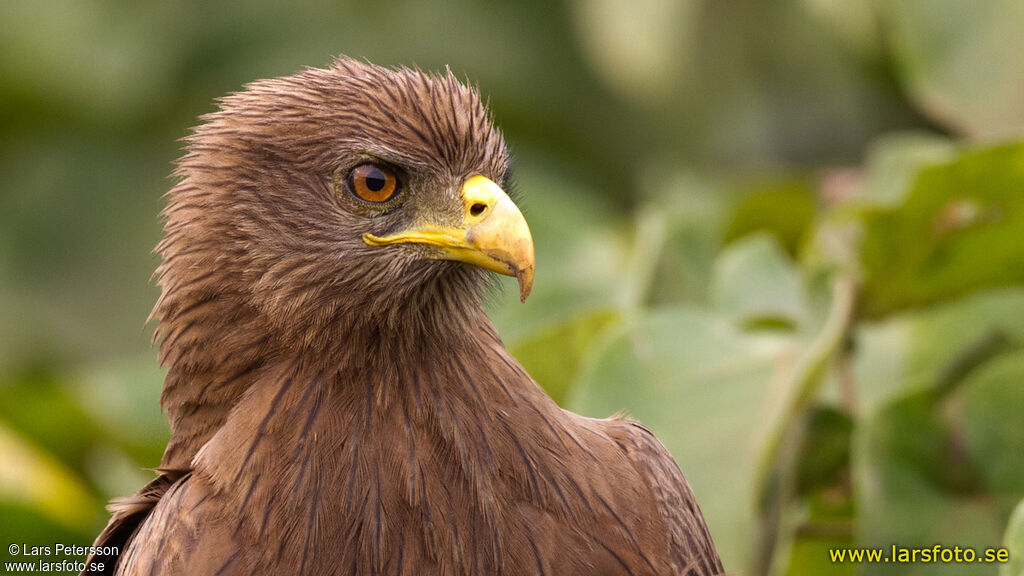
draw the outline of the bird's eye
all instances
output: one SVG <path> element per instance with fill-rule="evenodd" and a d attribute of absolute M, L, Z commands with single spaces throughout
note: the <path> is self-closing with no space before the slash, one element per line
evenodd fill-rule
<path fill-rule="evenodd" d="M 387 167 L 372 163 L 366 163 L 357 166 L 350 171 L 346 179 L 346 183 L 350 191 L 364 201 L 376 203 L 386 202 L 397 194 L 401 187 L 397 176 L 393 170 Z"/>

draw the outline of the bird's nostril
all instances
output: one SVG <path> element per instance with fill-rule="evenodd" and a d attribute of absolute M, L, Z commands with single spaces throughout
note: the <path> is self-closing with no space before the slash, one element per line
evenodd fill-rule
<path fill-rule="evenodd" d="M 470 208 L 470 214 L 473 216 L 478 216 L 482 214 L 486 209 L 486 205 L 482 203 L 474 203 Z"/>

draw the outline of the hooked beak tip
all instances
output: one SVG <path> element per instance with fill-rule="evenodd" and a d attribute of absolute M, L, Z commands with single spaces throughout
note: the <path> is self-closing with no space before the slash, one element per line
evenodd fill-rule
<path fill-rule="evenodd" d="M 534 271 L 532 266 L 525 269 L 518 269 L 514 272 L 519 285 L 521 302 L 525 303 L 532 289 Z"/>

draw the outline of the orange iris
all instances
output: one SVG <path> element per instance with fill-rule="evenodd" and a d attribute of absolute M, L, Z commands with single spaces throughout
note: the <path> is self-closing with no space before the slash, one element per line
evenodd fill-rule
<path fill-rule="evenodd" d="M 351 170 L 347 178 L 347 183 L 350 191 L 363 200 L 375 203 L 382 203 L 392 198 L 400 189 L 399 181 L 394 171 L 387 167 L 371 163 L 366 163 L 357 166 Z"/>

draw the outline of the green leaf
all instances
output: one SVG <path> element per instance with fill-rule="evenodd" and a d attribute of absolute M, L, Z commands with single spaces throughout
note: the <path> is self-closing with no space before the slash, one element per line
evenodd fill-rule
<path fill-rule="evenodd" d="M 78 476 L 52 456 L 0 422 L 0 459 L 4 464 L 0 469 L 0 501 L 28 506 L 55 523 L 69 530 L 86 530 L 90 528 L 101 508 Z"/>
<path fill-rule="evenodd" d="M 806 233 L 814 218 L 816 210 L 815 192 L 809 179 L 793 177 L 749 184 L 744 187 L 746 192 L 741 198 L 732 213 L 725 233 L 725 242 L 728 243 L 752 233 L 767 232 L 773 233 L 781 245 L 791 256 L 797 253 Z"/>
<path fill-rule="evenodd" d="M 971 375 L 965 384 L 963 399 L 963 444 L 982 476 L 988 494 L 999 506 L 1002 522 L 1006 522 L 1012 509 L 1024 495 L 1024 418 L 1020 412 L 1024 407 L 1024 352 L 1017 352 L 993 360 Z"/>
<path fill-rule="evenodd" d="M 1021 23 L 1024 19 L 1024 4 L 1016 0 L 984 0 L 973 2 L 954 0 L 883 0 L 874 2 L 896 59 L 898 71 L 914 100 L 931 117 L 957 132 L 980 136 L 1014 133 L 1024 127 L 1024 69 L 1020 65 L 1020 55 L 1024 53 L 1024 36 L 1021 32 Z"/>
<path fill-rule="evenodd" d="M 564 404 L 567 394 L 571 389 L 586 354 L 600 334 L 619 319 L 620 314 L 615 311 L 604 310 L 586 313 L 566 322 L 559 323 L 526 336 L 511 346 L 510 350 L 536 382 L 559 404 Z"/>
<path fill-rule="evenodd" d="M 69 527 L 66 522 L 53 520 L 52 515 L 40 511 L 38 507 L 19 501 L 13 501 L 0 497 L 0 518 L 4 519 L 0 527 L 0 538 L 5 542 L 4 551 L 5 561 L 29 561 L 34 560 L 20 553 L 11 557 L 8 545 L 12 543 L 35 545 L 52 545 L 57 542 L 72 544 L 90 544 L 106 522 L 108 516 L 97 504 L 96 511 L 96 522 L 91 525 L 84 524 L 80 526 Z M 46 574 L 46 572 L 26 572 L 30 574 Z M 83 556 L 75 560 L 85 560 Z M 5 576 L 14 572 L 4 572 Z"/>
<path fill-rule="evenodd" d="M 955 407 L 938 396 L 934 390 L 925 390 L 896 400 L 858 428 L 855 455 L 855 463 L 858 509 L 858 545 L 866 547 L 880 548 L 888 552 L 892 546 L 926 548 L 939 544 L 980 550 L 997 545 L 1002 534 L 999 510 L 985 495 L 973 459 L 960 448 L 957 432 L 949 411 Z M 861 565 L 860 574 L 938 575 L 991 574 L 993 567 L 983 564 L 899 564 L 879 563 Z"/>
<path fill-rule="evenodd" d="M 807 414 L 806 429 L 798 458 L 797 490 L 801 494 L 808 494 L 835 485 L 848 468 L 850 456 L 850 446 L 854 426 L 850 416 L 833 408 L 819 406 L 814 408 Z"/>
<path fill-rule="evenodd" d="M 852 547 L 851 539 L 845 537 L 837 536 L 831 537 L 824 536 L 812 538 L 804 537 L 796 540 L 791 553 L 789 565 L 785 573 L 789 576 L 827 575 L 832 576 L 852 576 L 857 573 L 857 566 L 852 563 L 845 563 L 839 564 L 831 562 L 830 551 L 836 549 L 843 549 Z"/>
<path fill-rule="evenodd" d="M 691 47 L 697 39 L 700 3 L 693 0 L 681 0 L 674 2 L 660 2 L 656 0 L 641 0 L 628 4 L 610 0 L 599 0 L 569 4 L 575 27 L 581 41 L 581 50 L 599 77 L 621 96 L 642 104 L 662 103 L 669 99 L 680 86 L 681 80 L 693 57 Z"/>
<path fill-rule="evenodd" d="M 987 346 L 994 346 L 991 352 L 1024 346 L 1024 326 L 1019 319 L 1024 317 L 1024 290 L 1017 288 L 987 290 L 941 306 L 918 309 L 890 317 L 883 322 L 862 324 L 855 334 L 857 353 L 854 358 L 854 379 L 857 383 L 859 410 L 870 415 L 882 406 L 915 389 L 939 386 L 962 370 L 979 351 L 984 352 Z"/>
<path fill-rule="evenodd" d="M 106 436 L 128 451 L 143 467 L 154 467 L 159 461 L 169 436 L 168 424 L 160 409 L 160 397 L 165 372 L 159 367 L 154 354 L 146 354 L 133 358 L 113 360 L 80 371 L 68 388 L 77 400 L 77 404 L 87 413 Z"/>
<path fill-rule="evenodd" d="M 736 319 L 745 326 L 779 326 L 793 329 L 807 320 L 806 302 L 801 278 L 791 262 L 774 237 L 766 234 L 757 234 L 735 243 L 723 252 L 715 263 L 711 289 L 712 303 L 716 309 Z"/>
<path fill-rule="evenodd" d="M 994 358 L 972 371 L 954 388 L 927 387 L 892 400 L 871 416 L 857 429 L 856 467 L 860 516 L 858 521 L 860 545 L 876 547 L 930 547 L 938 544 L 973 548 L 980 556 L 982 549 L 997 547 L 1014 506 L 1024 497 L 1024 458 L 1016 456 L 1024 442 L 1024 420 L 1012 407 L 1024 406 L 1024 352 L 1015 352 Z M 991 574 L 992 566 L 980 564 L 887 565 L 864 566 L 864 574 Z"/>
<path fill-rule="evenodd" d="M 70 391 L 66 379 L 58 376 L 45 368 L 39 367 L 24 370 L 8 381 L 0 383 L 0 425 L 5 425 L 20 436 L 27 438 L 41 449 L 53 455 L 75 470 L 82 471 L 90 448 L 103 437 L 101 432 Z M 69 435 L 68 430 L 74 430 L 75 434 Z"/>
<path fill-rule="evenodd" d="M 904 201 L 912 186 L 919 171 L 927 166 L 950 161 L 954 156 L 955 148 L 950 140 L 926 133 L 898 133 L 884 136 L 872 142 L 867 151 L 866 174 L 863 190 L 868 199 L 874 202 L 889 205 L 896 205 Z"/>
<path fill-rule="evenodd" d="M 881 49 L 879 25 L 870 2 L 852 2 L 845 0 L 802 0 L 802 4 L 828 28 L 829 32 L 835 35 L 836 39 L 859 53 L 869 56 L 876 55 Z"/>
<path fill-rule="evenodd" d="M 648 201 L 651 208 L 656 207 L 666 214 L 666 227 L 664 243 L 650 288 L 649 301 L 652 305 L 674 305 L 686 303 L 704 304 L 708 301 L 713 265 L 722 245 L 727 216 L 735 201 L 735 191 L 721 181 L 684 172 L 670 174 L 662 184 L 652 186 L 654 198 Z"/>
<path fill-rule="evenodd" d="M 852 419 L 846 414 L 835 409 L 817 406 L 807 414 L 801 447 L 797 459 L 796 489 L 800 499 L 789 506 L 797 508 L 796 513 L 787 512 L 797 518 L 794 526 L 784 528 L 794 531 L 785 574 L 793 576 L 812 574 L 855 574 L 856 566 L 849 564 L 832 564 L 829 550 L 855 546 L 853 527 L 855 512 L 849 479 L 851 439 L 854 427 Z"/>
<path fill-rule="evenodd" d="M 978 289 L 1024 282 L 1024 193 L 1024 144 L 1014 144 L 965 153 L 953 162 L 926 168 L 920 172 L 905 203 L 897 207 L 870 211 L 865 216 L 865 237 L 861 253 L 864 272 L 862 312 L 869 316 L 879 316 L 904 308 L 948 300 Z"/>
<path fill-rule="evenodd" d="M 1003 546 L 1008 549 L 1010 561 L 1000 568 L 1000 576 L 1024 576 L 1024 500 L 1020 501 L 1012 514 L 1003 542 Z"/>

